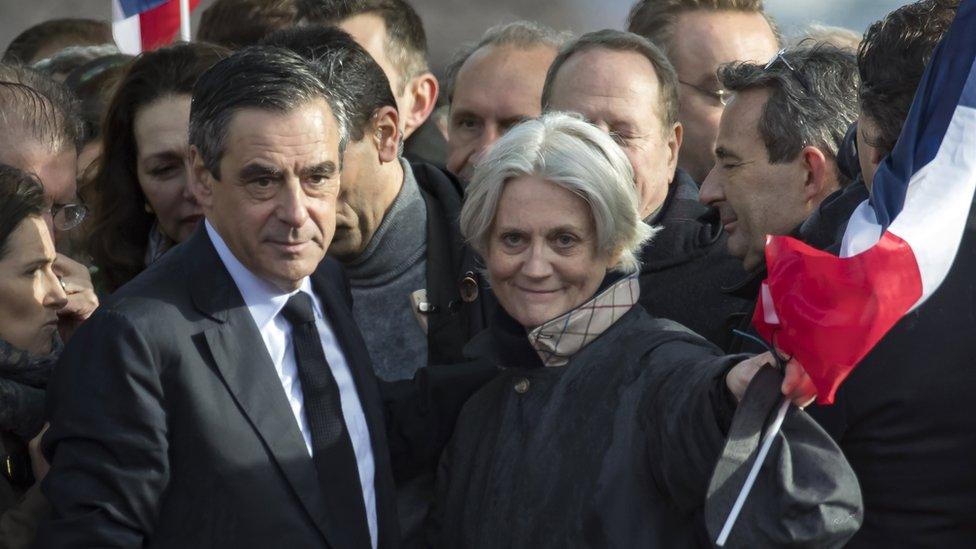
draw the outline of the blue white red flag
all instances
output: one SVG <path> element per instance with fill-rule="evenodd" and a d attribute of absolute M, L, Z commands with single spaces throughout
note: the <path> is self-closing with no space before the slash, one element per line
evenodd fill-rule
<path fill-rule="evenodd" d="M 186 31 L 185 39 L 189 41 L 189 12 L 199 4 L 199 0 L 191 0 L 186 3 L 186 14 L 181 8 L 181 0 L 111 0 L 113 16 L 113 35 L 121 51 L 132 54 L 148 51 L 172 42 L 183 25 Z"/>
<path fill-rule="evenodd" d="M 910 111 L 894 150 L 882 163 L 874 177 L 871 198 L 856 209 L 844 236 L 840 257 L 817 250 L 788 237 L 770 237 L 765 248 L 768 278 L 764 281 L 753 322 L 760 334 L 786 353 L 797 357 L 818 388 L 818 403 L 832 404 L 837 388 L 856 365 L 902 316 L 918 307 L 935 292 L 946 277 L 954 261 L 970 214 L 976 183 L 976 0 L 964 0 L 959 6 L 955 20 L 934 53 L 920 83 Z"/>

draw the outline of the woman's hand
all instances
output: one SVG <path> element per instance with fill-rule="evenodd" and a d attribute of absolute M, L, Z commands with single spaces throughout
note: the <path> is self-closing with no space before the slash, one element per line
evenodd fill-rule
<path fill-rule="evenodd" d="M 76 328 L 94 312 L 99 303 L 95 293 L 88 269 L 83 265 L 62 254 L 58 254 L 54 266 L 55 272 L 60 278 L 67 296 L 67 305 L 58 312 L 59 322 L 59 331 L 64 342 L 68 340 Z"/>
<path fill-rule="evenodd" d="M 781 388 L 782 393 L 796 405 L 802 408 L 812 403 L 816 396 L 816 388 L 797 360 L 791 358 L 785 367 L 784 378 Z M 773 365 L 775 361 L 771 354 L 767 352 L 748 359 L 734 366 L 726 376 L 726 383 L 729 390 L 740 402 L 752 379 L 762 366 L 769 364 Z"/>
<path fill-rule="evenodd" d="M 35 482 L 40 482 L 46 475 L 50 468 L 49 464 L 43 455 L 40 448 L 42 438 L 48 429 L 49 425 L 46 422 L 39 434 L 29 441 L 28 448 L 31 461 L 31 465 L 35 480 Z"/>

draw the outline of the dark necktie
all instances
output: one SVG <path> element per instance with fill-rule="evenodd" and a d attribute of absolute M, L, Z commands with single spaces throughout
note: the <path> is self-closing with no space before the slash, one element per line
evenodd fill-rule
<path fill-rule="evenodd" d="M 314 461 L 331 522 L 338 524 L 343 541 L 329 540 L 339 547 L 372 547 L 356 458 L 342 412 L 339 390 L 324 353 L 314 317 L 311 298 L 306 292 L 299 292 L 290 298 L 281 312 L 292 328 L 292 338 L 304 402 L 304 411 L 311 434 Z"/>

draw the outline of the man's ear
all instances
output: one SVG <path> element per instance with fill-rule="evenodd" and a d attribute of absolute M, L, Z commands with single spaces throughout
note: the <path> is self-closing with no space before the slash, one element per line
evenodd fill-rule
<path fill-rule="evenodd" d="M 831 164 L 832 163 L 821 150 L 813 146 L 806 146 L 801 150 L 800 157 L 802 167 L 806 174 L 803 187 L 803 197 L 806 202 L 819 202 L 839 187 L 836 173 Z"/>
<path fill-rule="evenodd" d="M 675 172 L 677 168 L 677 164 L 681 145 L 683 138 L 683 125 L 679 122 L 675 122 L 667 138 L 667 146 L 669 150 L 668 167 L 669 173 L 671 173 L 671 177 L 669 181 L 673 181 Z"/>
<path fill-rule="evenodd" d="M 207 211 L 211 208 L 213 200 L 212 196 L 213 186 L 215 179 L 209 170 L 205 165 L 201 154 L 196 146 L 191 146 L 188 161 L 188 179 L 187 183 L 197 202 Z"/>
<path fill-rule="evenodd" d="M 403 124 L 403 135 L 406 140 L 417 128 L 425 122 L 435 108 L 439 89 L 438 79 L 431 72 L 426 72 L 411 79 L 408 83 L 405 92 L 407 99 L 403 104 L 404 112 L 400 113 Z"/>
<path fill-rule="evenodd" d="M 379 160 L 383 164 L 394 161 L 398 158 L 402 136 L 399 126 L 399 116 L 396 108 L 389 106 L 384 106 L 374 112 L 369 126 L 370 136 L 378 150 Z"/>

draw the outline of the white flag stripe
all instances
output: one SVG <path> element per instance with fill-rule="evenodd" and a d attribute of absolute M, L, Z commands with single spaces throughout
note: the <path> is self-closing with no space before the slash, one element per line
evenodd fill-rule
<path fill-rule="evenodd" d="M 888 228 L 890 232 L 906 241 L 913 250 L 922 280 L 922 295 L 913 309 L 933 293 L 945 278 L 955 259 L 969 215 L 976 186 L 976 109 L 964 106 L 957 106 L 935 158 L 915 174 L 909 186 L 905 202 L 912 206 L 904 208 Z"/>
<path fill-rule="evenodd" d="M 134 55 L 141 53 L 141 39 L 140 20 L 138 15 L 136 15 L 126 18 L 118 0 L 112 0 L 113 26 L 113 36 L 120 51 L 127 54 Z"/>
<path fill-rule="evenodd" d="M 939 148 L 933 160 L 916 172 L 909 183 L 903 209 L 888 226 L 888 231 L 902 239 L 911 247 L 921 276 L 922 294 L 913 306 L 912 310 L 923 302 L 939 287 L 951 267 L 958 250 L 976 190 L 976 110 L 960 104 L 955 110 Z M 870 203 L 866 200 L 853 213 L 844 236 L 840 253 L 840 257 L 852 257 L 869 249 L 877 243 L 881 236 L 881 229 Z"/>
<path fill-rule="evenodd" d="M 853 212 L 843 237 L 840 253 L 840 257 L 851 257 L 868 250 L 880 240 L 881 234 L 881 227 L 877 220 L 876 214 L 869 201 L 865 200 Z"/>

